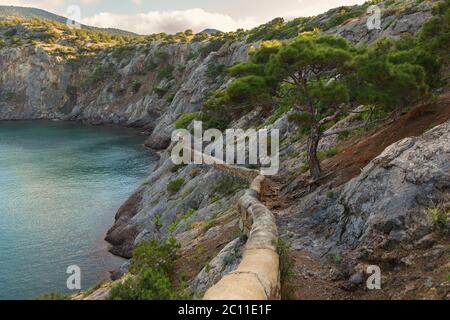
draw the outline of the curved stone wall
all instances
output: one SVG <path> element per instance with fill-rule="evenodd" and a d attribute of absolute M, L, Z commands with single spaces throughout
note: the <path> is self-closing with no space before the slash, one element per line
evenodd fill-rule
<path fill-rule="evenodd" d="M 228 274 L 206 292 L 203 300 L 262 300 L 279 299 L 280 295 L 279 258 L 277 251 L 278 234 L 275 219 L 271 211 L 264 206 L 260 201 L 261 188 L 265 178 L 264 176 L 257 176 L 253 181 L 249 190 L 246 191 L 239 201 L 239 207 L 241 214 L 241 230 L 248 238 L 241 263 L 236 270 Z"/>

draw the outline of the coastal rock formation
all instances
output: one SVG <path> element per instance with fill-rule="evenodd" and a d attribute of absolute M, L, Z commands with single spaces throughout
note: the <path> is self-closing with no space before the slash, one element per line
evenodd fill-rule
<path fill-rule="evenodd" d="M 361 174 L 344 185 L 330 190 L 329 186 L 323 186 L 299 200 L 280 221 L 283 230 L 282 236 L 289 241 L 296 250 L 307 249 L 322 257 L 331 250 L 346 251 L 368 246 L 372 247 L 383 246 L 395 243 L 416 243 L 433 231 L 433 222 L 427 210 L 437 204 L 449 202 L 450 196 L 450 122 L 446 122 L 417 137 L 406 138 L 390 146 L 380 155 L 374 159 L 362 170 Z"/>

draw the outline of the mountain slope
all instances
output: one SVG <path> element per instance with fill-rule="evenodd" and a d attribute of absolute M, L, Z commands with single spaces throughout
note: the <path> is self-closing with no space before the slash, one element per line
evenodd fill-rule
<path fill-rule="evenodd" d="M 25 20 L 40 19 L 44 20 L 57 22 L 65 24 L 67 22 L 67 18 L 41 9 L 28 7 L 10 6 L 0 6 L 0 20 L 19 19 Z M 127 36 L 133 36 L 137 34 L 131 32 L 113 28 L 99 28 L 85 25 L 81 25 L 83 29 L 91 30 L 101 32 L 106 32 L 114 35 Z"/>

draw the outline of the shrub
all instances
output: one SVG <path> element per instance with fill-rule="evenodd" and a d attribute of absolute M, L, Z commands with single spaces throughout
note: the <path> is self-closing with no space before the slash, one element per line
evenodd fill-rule
<path fill-rule="evenodd" d="M 225 41 L 221 40 L 215 40 L 211 41 L 205 46 L 199 49 L 199 52 L 202 57 L 207 57 L 210 53 L 214 52 L 219 51 L 221 47 L 225 44 Z"/>
<path fill-rule="evenodd" d="M 178 298 L 177 290 L 173 288 L 169 277 L 159 270 L 149 269 L 144 271 L 136 277 L 132 278 L 128 278 L 125 282 L 113 288 L 109 296 L 109 300 L 170 300 Z"/>
<path fill-rule="evenodd" d="M 180 246 L 174 238 L 171 238 L 162 244 L 158 244 L 157 240 L 143 241 L 133 249 L 133 257 L 130 264 L 130 272 L 133 274 L 138 274 L 143 270 L 152 269 L 159 270 L 170 276 L 173 275 L 175 268 L 174 262 L 178 259 L 178 253 Z"/>
<path fill-rule="evenodd" d="M 154 218 L 154 224 L 157 231 L 160 231 L 162 227 L 161 218 L 161 214 L 159 213 L 157 213 Z"/>
<path fill-rule="evenodd" d="M 427 209 L 427 213 L 432 222 L 436 227 L 441 228 L 445 228 L 449 226 L 450 222 L 450 211 L 445 208 L 445 206 L 441 205 L 436 205 L 432 207 Z"/>
<path fill-rule="evenodd" d="M 185 129 L 190 125 L 192 121 L 197 119 L 199 115 L 198 111 L 193 113 L 185 113 L 183 114 L 176 120 L 175 125 L 176 129 Z"/>
<path fill-rule="evenodd" d="M 134 52 L 134 48 L 130 46 L 123 46 L 115 49 L 112 54 L 114 58 L 120 61 L 124 59 L 128 59 L 131 58 Z"/>
<path fill-rule="evenodd" d="M 167 185 L 167 190 L 170 192 L 177 192 L 180 190 L 184 183 L 185 182 L 183 178 L 181 178 L 174 180 L 170 181 Z"/>
<path fill-rule="evenodd" d="M 282 298 L 285 299 L 290 295 L 289 287 L 291 278 L 294 274 L 293 270 L 294 266 L 294 261 L 290 255 L 290 249 L 287 243 L 282 240 L 279 240 L 277 246 L 277 251 L 279 255 L 280 267 L 280 280 L 282 287 Z"/>
<path fill-rule="evenodd" d="M 117 73 L 116 67 L 111 63 L 107 63 L 109 64 L 102 65 L 98 65 L 92 74 L 86 79 L 85 84 L 87 86 L 96 84 L 97 83 L 105 80 L 109 78 L 116 78 L 118 74 Z"/>
<path fill-rule="evenodd" d="M 132 84 L 132 89 L 134 93 L 137 93 L 140 89 L 142 85 L 142 83 L 138 80 L 134 80 Z"/>
<path fill-rule="evenodd" d="M 153 90 L 153 91 L 158 97 L 159 98 L 161 99 L 162 98 L 167 94 L 169 90 L 166 88 L 159 87 L 155 87 Z"/>
<path fill-rule="evenodd" d="M 4 34 L 6 37 L 12 37 L 16 35 L 17 33 L 17 29 L 14 28 L 12 29 L 7 30 Z"/>
<path fill-rule="evenodd" d="M 173 72 L 175 67 L 172 65 L 170 65 L 164 68 L 158 73 L 157 78 L 159 80 L 168 79 L 172 79 L 173 77 Z"/>
<path fill-rule="evenodd" d="M 169 227 L 169 231 L 172 232 L 174 232 L 180 223 L 181 221 L 185 221 L 189 220 L 192 216 L 197 210 L 192 208 L 189 210 L 184 214 L 180 217 L 175 220 Z"/>
<path fill-rule="evenodd" d="M 213 194 L 216 195 L 224 197 L 229 196 L 244 188 L 244 184 L 239 180 L 235 178 L 231 177 L 224 177 L 214 186 L 213 190 Z"/>
<path fill-rule="evenodd" d="M 159 51 L 155 53 L 155 58 L 156 58 L 158 62 L 162 62 L 166 61 L 169 57 L 170 56 L 168 52 L 163 50 L 159 50 Z"/>
<path fill-rule="evenodd" d="M 304 163 L 301 167 L 300 169 L 301 173 L 305 173 L 309 171 L 310 169 L 310 168 L 308 163 Z"/>
<path fill-rule="evenodd" d="M 183 284 L 179 287 L 174 286 L 171 279 L 174 275 L 175 269 L 175 264 L 178 258 L 178 253 L 180 246 L 174 238 L 170 238 L 165 242 L 161 244 L 154 240 L 141 242 L 133 251 L 133 256 L 130 266 L 130 272 L 133 274 L 123 282 L 112 289 L 108 299 L 113 300 L 160 300 L 183 299 L 188 299 L 189 295 L 185 289 Z"/>
<path fill-rule="evenodd" d="M 214 79 L 221 75 L 222 75 L 225 73 L 226 67 L 224 64 L 209 64 L 208 67 L 207 74 L 210 79 Z"/>

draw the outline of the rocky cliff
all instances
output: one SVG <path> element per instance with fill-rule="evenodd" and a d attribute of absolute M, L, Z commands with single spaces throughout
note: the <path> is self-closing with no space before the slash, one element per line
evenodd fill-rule
<path fill-rule="evenodd" d="M 180 115 L 199 111 L 209 95 L 227 84 L 230 79 L 224 70 L 237 62 L 247 60 L 250 46 L 258 46 L 261 40 L 246 36 L 232 41 L 210 41 L 167 43 L 158 40 L 102 49 L 70 60 L 57 53 L 55 46 L 29 44 L 0 46 L 0 120 L 37 119 L 52 119 L 82 121 L 94 124 L 113 124 L 138 127 L 149 135 L 145 145 L 161 151 L 170 146 L 170 136 Z M 427 133 L 421 138 L 411 138 L 395 144 L 370 163 L 358 177 L 331 190 L 326 186 L 305 194 L 284 213 L 289 219 L 280 218 L 282 235 L 296 251 L 306 249 L 322 257 L 330 253 L 358 249 L 368 243 L 400 242 L 408 238 L 418 242 L 431 231 L 424 210 L 431 202 L 443 198 L 448 190 L 449 123 Z M 238 225 L 239 216 L 235 205 L 249 182 L 210 167 L 196 165 L 174 166 L 167 152 L 162 151 L 160 160 L 155 170 L 141 187 L 122 207 L 116 215 L 116 222 L 107 235 L 113 253 L 129 258 L 133 247 L 143 239 L 165 239 L 173 235 L 182 243 L 184 255 L 191 257 L 184 260 L 194 290 L 201 293 L 238 265 L 242 243 L 239 238 Z M 432 1 L 410 1 L 389 5 L 380 3 L 382 10 L 381 30 L 367 30 L 365 7 L 353 7 L 347 19 L 342 19 L 342 10 L 333 10 L 314 18 L 315 25 L 322 26 L 324 32 L 343 36 L 356 43 L 372 42 L 381 37 L 397 37 L 404 33 L 415 33 L 431 15 Z M 269 127 L 280 129 L 283 141 L 281 151 L 282 160 L 281 173 L 288 176 L 304 158 L 305 141 L 295 138 L 293 127 L 285 114 L 272 123 L 264 123 Z M 234 125 L 249 128 L 259 116 L 257 111 L 246 116 Z M 328 150 L 339 142 L 336 136 L 321 140 L 321 150 Z M 336 127 L 353 124 L 358 120 L 350 117 L 338 123 Z M 289 182 L 286 188 L 287 193 L 305 186 Z M 175 181 L 177 188 L 169 187 Z"/>

